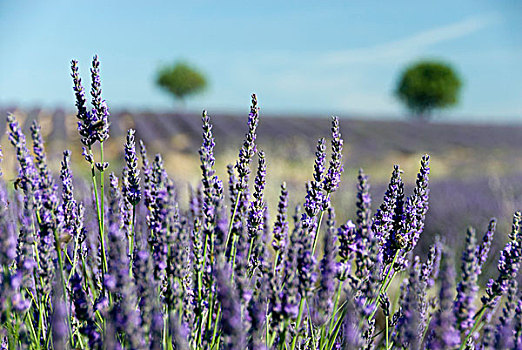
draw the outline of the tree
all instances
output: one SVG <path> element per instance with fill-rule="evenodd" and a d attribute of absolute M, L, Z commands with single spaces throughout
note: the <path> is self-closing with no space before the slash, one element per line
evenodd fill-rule
<path fill-rule="evenodd" d="M 170 66 L 166 66 L 160 69 L 157 75 L 156 82 L 159 87 L 166 91 L 174 97 L 180 100 L 184 103 L 186 97 L 192 95 L 203 92 L 207 85 L 207 81 L 203 74 L 196 69 L 184 62 L 178 62 Z"/>
<path fill-rule="evenodd" d="M 410 66 L 402 73 L 395 92 L 396 96 L 400 99 L 413 114 L 421 118 L 428 118 L 433 110 L 445 108 L 453 106 L 458 103 L 459 94 L 462 83 L 458 75 L 451 66 L 445 63 L 436 61 L 420 61 Z"/>

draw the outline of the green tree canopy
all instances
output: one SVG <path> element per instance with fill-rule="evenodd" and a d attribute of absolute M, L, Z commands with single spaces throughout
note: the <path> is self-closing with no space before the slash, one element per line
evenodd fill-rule
<path fill-rule="evenodd" d="M 458 75 L 451 66 L 445 63 L 436 61 L 420 61 L 406 68 L 400 77 L 395 93 L 396 95 L 406 106 L 413 114 L 421 118 L 427 118 L 434 109 L 440 109 L 450 107 L 457 104 L 462 83 Z"/>
<path fill-rule="evenodd" d="M 175 98 L 184 102 L 186 97 L 192 95 L 202 92 L 207 87 L 207 81 L 203 74 L 185 62 L 176 62 L 175 64 L 161 68 L 157 75 L 156 82 L 158 86 L 169 93 Z"/>

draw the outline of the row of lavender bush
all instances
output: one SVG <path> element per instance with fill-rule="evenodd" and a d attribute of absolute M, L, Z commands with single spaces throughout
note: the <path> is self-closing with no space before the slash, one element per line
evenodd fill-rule
<path fill-rule="evenodd" d="M 455 274 L 454 252 L 437 239 L 425 258 L 412 253 L 423 230 L 428 204 L 429 156 L 423 156 L 413 194 L 406 196 L 399 166 L 395 166 L 381 205 L 373 215 L 367 175 L 359 171 L 356 220 L 337 225 L 331 198 L 339 186 L 343 165 L 342 155 L 343 143 L 337 118 L 332 119 L 331 154 L 327 162 L 326 140 L 318 140 L 312 181 L 307 184 L 302 206 L 288 211 L 288 192 L 283 182 L 274 220 L 270 220 L 264 195 L 267 164 L 264 153 L 256 148 L 256 130 L 259 118 L 256 95 L 252 95 L 247 133 L 235 166 L 228 166 L 229 181 L 225 184 L 215 175 L 214 141 L 210 117 L 203 112 L 203 142 L 199 152 L 202 176 L 200 186 L 192 192 L 185 211 L 178 206 L 175 184 L 167 174 L 160 154 L 150 160 L 141 141 L 138 158 L 133 130 L 129 130 L 124 148 L 126 165 L 119 179 L 114 173 L 104 176 L 109 169 L 102 150 L 109 136 L 109 110 L 101 95 L 98 57 L 94 58 L 91 71 L 92 108 L 88 108 L 76 61 L 71 62 L 83 155 L 91 170 L 92 184 L 82 197 L 74 188 L 70 162 L 71 151 L 64 151 L 59 181 L 55 180 L 49 170 L 39 125 L 35 122 L 31 129 L 32 153 L 15 117 L 8 116 L 9 138 L 15 150 L 20 169 L 12 191 L 4 184 L 0 190 L 1 345 L 10 349 L 322 349 L 522 349 L 522 305 L 515 281 L 522 253 L 522 214 L 515 213 L 508 244 L 502 250 L 496 279 L 490 279 L 479 302 L 478 276 L 488 256 L 495 229 L 494 220 L 480 241 L 472 228 L 467 232 L 460 277 Z M 251 175 L 251 164 L 257 157 L 257 170 Z"/>

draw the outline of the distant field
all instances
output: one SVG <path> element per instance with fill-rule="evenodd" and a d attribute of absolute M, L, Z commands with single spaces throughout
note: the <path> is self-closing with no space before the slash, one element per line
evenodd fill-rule
<path fill-rule="evenodd" d="M 489 218 L 495 216 L 500 219 L 500 227 L 506 230 L 510 225 L 510 217 L 515 209 L 522 207 L 522 147 L 522 126 L 477 125 L 341 119 L 341 129 L 345 143 L 345 170 L 342 187 L 333 200 L 345 211 L 337 214 L 340 221 L 352 217 L 357 170 L 362 166 L 370 177 L 375 198 L 375 205 L 380 202 L 393 164 L 400 164 L 405 171 L 404 180 L 411 185 L 414 181 L 420 158 L 424 152 L 432 156 L 432 201 L 426 224 L 427 233 L 421 242 L 421 247 L 433 241 L 433 234 L 439 233 L 458 244 L 463 242 L 463 232 L 467 224 L 474 224 L 479 232 L 485 229 Z M 151 154 L 161 152 L 164 157 L 168 171 L 179 183 L 179 196 L 186 196 L 186 183 L 196 184 L 200 171 L 197 150 L 201 141 L 201 120 L 198 114 L 175 114 L 119 111 L 111 114 L 111 138 L 107 145 L 112 171 L 119 172 L 122 159 L 122 147 L 125 130 L 130 127 L 137 128 L 136 136 L 145 142 Z M 304 183 L 311 179 L 315 144 L 319 137 L 329 137 L 330 119 L 325 117 L 290 117 L 264 116 L 262 113 L 258 129 L 259 148 L 266 151 L 268 163 L 268 203 L 276 203 L 275 198 L 280 181 L 288 181 L 292 203 L 301 202 L 304 196 Z M 28 134 L 30 123 L 36 118 L 40 120 L 47 142 L 53 168 L 57 171 L 60 165 L 60 151 L 66 148 L 72 149 L 77 165 L 81 160 L 75 115 L 64 111 L 20 110 L 3 108 L 0 112 L 3 121 L 0 126 L 2 148 L 9 147 L 5 131 L 5 118 L 8 111 L 16 114 Z M 246 129 L 247 113 L 243 115 L 211 115 L 216 139 L 217 167 L 219 175 L 226 182 L 225 169 L 227 164 L 234 163 Z M 14 159 L 5 159 L 2 167 L 9 177 L 14 168 Z M 82 163 L 75 173 L 80 174 L 87 169 Z M 496 240 L 500 247 L 502 240 Z"/>

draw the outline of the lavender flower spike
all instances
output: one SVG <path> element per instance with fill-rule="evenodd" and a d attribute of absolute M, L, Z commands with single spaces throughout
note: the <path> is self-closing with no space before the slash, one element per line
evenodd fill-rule
<path fill-rule="evenodd" d="M 91 72 L 91 92 L 93 109 L 92 113 L 96 115 L 93 126 L 96 130 L 96 137 L 99 142 L 104 142 L 109 136 L 109 125 L 110 125 L 108 120 L 109 114 L 108 108 L 105 100 L 102 100 L 101 93 L 102 93 L 101 84 L 101 80 L 99 72 L 99 67 L 100 63 L 96 54 L 93 58 Z"/>
<path fill-rule="evenodd" d="M 235 166 L 238 172 L 239 177 L 237 186 L 239 191 L 246 191 L 248 184 L 248 179 L 250 172 L 249 165 L 256 151 L 256 147 L 255 143 L 256 137 L 256 130 L 258 125 L 259 115 L 259 109 L 257 103 L 257 98 L 255 94 L 252 94 L 252 101 L 248 121 L 248 125 L 249 129 L 239 153 L 239 158 Z"/>
<path fill-rule="evenodd" d="M 341 138 L 339 122 L 338 117 L 333 116 L 332 119 L 332 156 L 329 165 L 329 167 L 324 179 L 324 190 L 329 194 L 335 192 L 339 186 L 341 177 L 341 173 L 343 172 L 342 156 L 343 144 L 343 139 Z M 329 204 L 325 203 L 325 207 Z M 328 198 L 325 200 L 328 201 Z"/>
<path fill-rule="evenodd" d="M 454 261 L 452 253 L 449 249 L 445 248 L 443 251 L 443 258 L 441 272 L 441 282 L 439 295 L 440 307 L 435 315 L 432 323 L 433 329 L 428 341 L 427 348 L 433 350 L 453 349 L 460 344 L 460 335 L 458 331 L 455 327 L 456 321 L 452 307 L 454 295 L 453 291 L 454 287 L 455 274 Z"/>
<path fill-rule="evenodd" d="M 401 193 L 400 192 L 403 186 L 401 175 L 402 171 L 397 164 L 395 166 L 386 193 L 385 193 L 383 202 L 375 214 L 372 227 L 373 232 L 376 234 L 381 244 L 384 245 L 388 240 L 388 238 L 393 228 L 394 222 L 394 215 L 399 197 Z"/>
<path fill-rule="evenodd" d="M 475 310 L 474 302 L 478 288 L 477 284 L 478 276 L 477 262 L 475 253 L 476 245 L 475 230 L 472 228 L 468 228 L 466 236 L 466 244 L 465 249 L 462 254 L 462 260 L 461 267 L 462 279 L 457 286 L 457 294 L 454 305 L 454 310 L 457 320 L 458 329 L 462 332 L 471 328 L 473 324 L 473 318 Z"/>
<path fill-rule="evenodd" d="M 9 135 L 9 139 L 11 143 L 15 148 L 17 153 L 17 160 L 19 164 L 19 174 L 15 184 L 16 187 L 22 188 L 24 192 L 31 191 L 38 187 L 38 178 L 35 166 L 26 145 L 26 139 L 20 127 L 18 122 L 12 114 L 8 114 L 7 119 L 8 125 L 10 130 Z"/>
<path fill-rule="evenodd" d="M 43 138 L 41 132 L 41 128 L 37 120 L 34 120 L 30 128 L 33 142 L 33 148 L 35 164 L 39 173 L 40 178 L 43 187 L 51 187 L 53 183 L 53 180 L 47 165 L 47 158 L 45 153 L 44 144 Z"/>
<path fill-rule="evenodd" d="M 16 257 L 17 237 L 15 230 L 16 226 L 15 221 L 10 216 L 7 191 L 6 191 L 3 186 L 0 189 L 0 268 L 9 266 Z"/>
<path fill-rule="evenodd" d="M 498 268 L 499 274 L 496 280 L 490 280 L 486 289 L 486 295 L 482 299 L 484 306 L 489 306 L 495 302 L 497 298 L 506 292 L 510 280 L 516 279 L 522 258 L 522 212 L 516 212 L 514 216 L 512 230 L 509 235 L 509 241 L 501 252 L 500 258 L 498 264 Z"/>
<path fill-rule="evenodd" d="M 321 278 L 320 285 L 320 289 L 317 295 L 318 309 L 317 311 L 322 312 L 321 323 L 327 320 L 324 317 L 331 314 L 333 307 L 332 302 L 336 286 L 335 278 L 337 273 L 337 268 L 335 260 L 337 253 L 335 241 L 335 215 L 333 209 L 329 207 L 328 214 L 328 229 L 324 236 L 324 252 L 323 257 L 320 263 Z"/>
<path fill-rule="evenodd" d="M 430 170 L 429 165 L 430 156 L 426 154 L 421 158 L 421 166 L 417 177 L 416 184 L 413 195 L 408 198 L 405 209 L 406 215 L 402 237 L 405 243 L 405 251 L 407 252 L 413 250 L 417 243 L 420 235 L 424 228 L 424 221 L 428 208 L 429 189 L 428 188 L 428 178 Z"/>
<path fill-rule="evenodd" d="M 133 206 L 138 204 L 141 199 L 140 184 L 140 172 L 138 166 L 138 160 L 136 152 L 135 134 L 135 130 L 129 128 L 127 135 L 125 146 L 125 157 L 127 173 L 127 178 L 128 184 L 124 191 L 126 198 Z"/>
<path fill-rule="evenodd" d="M 74 190 L 72 174 L 70 166 L 70 160 L 71 152 L 67 150 L 63 152 L 63 158 L 60 175 L 62 182 L 62 200 L 61 211 L 63 216 L 64 228 L 67 233 L 71 236 L 76 236 L 77 230 L 83 223 L 79 222 L 77 202 L 74 198 Z"/>
<path fill-rule="evenodd" d="M 288 196 L 288 192 L 284 181 L 281 186 L 281 189 L 278 206 L 278 211 L 276 221 L 274 224 L 273 233 L 272 247 L 276 253 L 276 260 L 274 261 L 274 265 L 277 270 L 280 266 L 282 261 L 282 257 L 285 254 L 288 237 L 288 225 L 287 216 Z"/>
<path fill-rule="evenodd" d="M 318 140 L 315 154 L 316 156 L 314 167 L 314 173 L 313 175 L 314 179 L 307 187 L 307 193 L 304 205 L 305 213 L 302 218 L 304 227 L 309 228 L 310 232 L 315 232 L 316 217 L 324 208 L 325 197 L 323 191 L 323 184 L 325 168 L 324 167 L 326 156 L 325 150 L 326 148 L 324 137 Z"/>
<path fill-rule="evenodd" d="M 482 241 L 481 245 L 477 246 L 476 250 L 476 254 L 478 261 L 478 267 L 479 269 L 478 274 L 480 274 L 482 268 L 488 257 L 496 227 L 496 220 L 492 219 L 488 225 L 488 229 L 484 235 Z"/>
<path fill-rule="evenodd" d="M 72 71 L 71 76 L 73 79 L 73 90 L 75 94 L 76 102 L 78 125 L 78 130 L 80 131 L 80 135 L 85 137 L 88 135 L 83 135 L 83 131 L 90 129 L 90 116 L 87 111 L 85 93 L 84 87 L 82 86 L 81 79 L 79 74 L 78 65 L 78 61 L 72 59 L 71 66 Z M 82 143 L 87 146 L 95 142 L 90 140 L 90 139 L 82 139 Z"/>
<path fill-rule="evenodd" d="M 60 274 L 57 274 L 57 277 L 52 295 L 52 304 L 53 308 L 52 323 L 52 336 L 54 349 L 67 349 L 68 337 L 67 323 L 68 317 L 63 292 L 61 287 L 62 283 Z"/>
<path fill-rule="evenodd" d="M 245 341 L 245 333 L 243 329 L 244 328 L 241 317 L 241 304 L 235 290 L 230 284 L 230 272 L 226 270 L 228 268 L 224 266 L 216 270 L 217 290 L 217 298 L 221 305 L 222 314 L 221 323 L 221 327 L 224 343 L 224 349 L 231 350 L 242 349 Z"/>
<path fill-rule="evenodd" d="M 264 202 L 263 204 L 266 175 L 266 164 L 265 155 L 263 151 L 259 151 L 259 158 L 257 174 L 256 174 L 254 187 L 255 189 L 253 195 L 254 199 L 250 204 L 248 222 L 248 233 L 251 240 L 256 240 L 258 233 L 262 226 L 263 222 Z"/>

